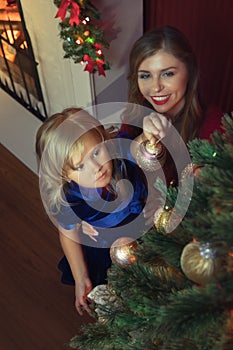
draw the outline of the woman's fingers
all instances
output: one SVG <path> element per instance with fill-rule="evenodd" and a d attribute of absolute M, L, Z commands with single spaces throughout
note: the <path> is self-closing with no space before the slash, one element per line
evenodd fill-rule
<path fill-rule="evenodd" d="M 166 136 L 167 132 L 171 125 L 170 121 L 163 115 L 156 113 L 152 113 L 143 118 L 143 130 L 145 135 L 147 139 L 149 139 L 151 143 L 155 143 L 157 141 L 156 140 L 164 138 Z"/>

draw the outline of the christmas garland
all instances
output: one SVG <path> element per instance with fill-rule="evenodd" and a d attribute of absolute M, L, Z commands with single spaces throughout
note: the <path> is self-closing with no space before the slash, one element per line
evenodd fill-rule
<path fill-rule="evenodd" d="M 72 58 L 75 63 L 80 63 L 85 65 L 84 71 L 88 71 L 89 73 L 93 73 L 97 71 L 99 75 L 105 75 L 105 70 L 110 69 L 109 63 L 105 61 L 103 53 L 103 48 L 108 48 L 109 44 L 104 37 L 104 30 L 98 26 L 98 22 L 101 18 L 98 10 L 89 0 L 54 0 L 54 4 L 59 8 L 56 14 L 55 18 L 60 18 L 61 22 L 59 23 L 60 31 L 60 37 L 64 40 L 63 44 L 63 48 L 65 52 L 64 58 Z"/>

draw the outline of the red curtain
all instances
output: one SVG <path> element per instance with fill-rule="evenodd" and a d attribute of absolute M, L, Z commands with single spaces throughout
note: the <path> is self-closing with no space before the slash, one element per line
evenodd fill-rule
<path fill-rule="evenodd" d="M 233 111 L 233 0 L 144 0 L 144 31 L 165 25 L 171 25 L 176 27 L 182 31 L 189 39 L 196 54 L 200 69 L 201 90 L 201 94 L 205 103 L 209 105 L 213 104 L 219 106 L 224 113 Z"/>

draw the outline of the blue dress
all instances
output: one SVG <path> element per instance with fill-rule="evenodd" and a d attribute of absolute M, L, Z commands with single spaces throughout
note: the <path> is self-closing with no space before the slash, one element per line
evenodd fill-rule
<path fill-rule="evenodd" d="M 85 188 L 72 181 L 64 189 L 66 200 L 70 205 L 64 205 L 56 216 L 57 220 L 62 227 L 68 230 L 73 228 L 83 220 L 95 227 L 100 234 L 96 236 L 97 242 L 92 241 L 89 236 L 81 232 L 80 239 L 87 264 L 90 279 L 94 288 L 97 285 L 107 283 L 107 270 L 111 266 L 110 249 L 111 244 L 118 238 L 127 236 L 135 239 L 140 237 L 144 233 L 145 223 L 142 212 L 147 196 L 147 181 L 141 169 L 135 164 L 127 153 L 121 147 L 120 152 L 125 159 L 123 161 L 120 159 L 114 161 L 115 167 L 131 185 L 131 196 L 127 197 L 120 201 L 117 200 L 116 193 L 104 188 Z M 74 285 L 75 283 L 66 257 L 64 256 L 57 266 L 62 273 L 61 281 L 66 284 Z"/>

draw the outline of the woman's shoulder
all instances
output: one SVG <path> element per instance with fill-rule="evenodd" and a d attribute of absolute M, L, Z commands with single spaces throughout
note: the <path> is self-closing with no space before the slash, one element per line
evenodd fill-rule
<path fill-rule="evenodd" d="M 119 138 L 124 138 L 133 140 L 134 139 L 142 133 L 142 128 L 126 123 L 122 123 L 121 128 L 120 126 L 119 132 L 117 136 Z"/>
<path fill-rule="evenodd" d="M 211 134 L 216 130 L 222 132 L 222 130 L 221 121 L 224 114 L 222 110 L 218 107 L 214 105 L 212 105 L 207 108 L 204 114 L 203 122 L 202 122 L 199 133 L 199 138 L 204 139 L 210 139 Z"/>

